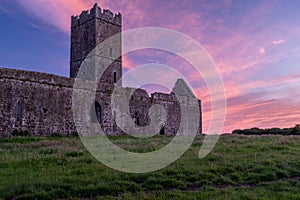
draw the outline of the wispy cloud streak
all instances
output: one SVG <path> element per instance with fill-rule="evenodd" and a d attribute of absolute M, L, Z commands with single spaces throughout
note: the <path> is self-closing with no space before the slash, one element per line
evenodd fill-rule
<path fill-rule="evenodd" d="M 300 106 L 300 90 L 296 89 L 300 84 L 297 62 L 300 63 L 300 26 L 299 15 L 295 5 L 287 5 L 284 1 L 278 0 L 272 1 L 268 0 L 260 1 L 233 1 L 229 0 L 213 1 L 198 0 L 176 1 L 167 1 L 155 0 L 151 1 L 131 0 L 118 1 L 114 0 L 102 0 L 97 3 L 103 8 L 108 8 L 115 12 L 121 12 L 123 16 L 123 30 L 139 27 L 154 26 L 169 28 L 179 31 L 190 36 L 205 47 L 217 65 L 222 75 L 226 89 L 228 106 L 226 125 L 223 131 L 228 132 L 236 128 L 249 128 L 253 126 L 266 127 L 278 126 L 283 127 L 299 123 L 300 115 L 298 111 Z M 70 17 L 90 8 L 94 2 L 90 0 L 67 0 L 63 1 L 57 0 L 33 0 L 29 2 L 24 0 L 17 0 L 18 4 L 23 8 L 26 13 L 56 28 L 66 34 L 70 29 Z M 208 126 L 210 118 L 210 96 L 202 77 L 194 71 L 191 66 L 177 58 L 167 55 L 147 52 L 124 57 L 123 63 L 125 72 L 140 64 L 150 62 L 157 62 L 168 65 L 183 73 L 190 82 L 197 94 L 203 101 L 204 130 Z"/>

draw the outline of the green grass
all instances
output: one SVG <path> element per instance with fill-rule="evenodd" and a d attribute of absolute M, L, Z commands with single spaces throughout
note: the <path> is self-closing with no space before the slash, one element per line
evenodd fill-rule
<path fill-rule="evenodd" d="M 105 166 L 92 157 L 84 148 L 78 137 L 13 137 L 0 139 L 0 199 L 223 199 L 300 199 L 300 136 L 259 136 L 223 135 L 211 153 L 203 159 L 198 160 L 198 152 L 201 146 L 202 137 L 198 136 L 188 151 L 178 160 L 171 165 L 161 170 L 155 172 L 142 174 L 131 174 L 119 172 Z M 144 140 L 123 136 L 121 137 L 109 137 L 114 143 L 125 149 L 136 152 L 147 152 L 161 148 L 173 138 L 169 137 L 158 136 Z"/>

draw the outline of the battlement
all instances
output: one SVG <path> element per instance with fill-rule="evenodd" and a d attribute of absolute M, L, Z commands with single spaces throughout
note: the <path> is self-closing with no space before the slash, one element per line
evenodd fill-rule
<path fill-rule="evenodd" d="M 122 17 L 120 13 L 116 14 L 114 14 L 109 10 L 103 9 L 103 13 L 100 7 L 96 3 L 91 10 L 82 11 L 82 13 L 78 16 L 72 16 L 71 19 L 71 28 L 74 28 L 89 21 L 94 18 L 95 18 L 114 24 L 120 26 L 122 26 Z"/>

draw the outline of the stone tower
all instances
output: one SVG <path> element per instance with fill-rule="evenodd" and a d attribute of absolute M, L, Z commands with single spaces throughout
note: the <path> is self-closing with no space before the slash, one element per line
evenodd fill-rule
<path fill-rule="evenodd" d="M 86 57 L 98 44 L 102 42 L 106 39 L 114 35 L 121 33 L 122 23 L 122 18 L 120 13 L 114 14 L 109 10 L 102 10 L 96 3 L 90 11 L 84 11 L 78 16 L 71 16 L 71 40 L 70 73 L 70 78 L 76 78 L 79 69 L 81 64 Z M 122 58 L 120 57 L 117 59 L 113 59 L 114 55 L 121 55 L 121 37 L 120 35 L 119 44 L 114 44 L 120 46 L 116 49 L 115 46 L 108 46 L 102 51 L 106 52 L 105 55 L 102 59 L 104 64 L 104 59 L 111 59 L 112 63 L 107 69 L 104 73 L 100 80 L 100 83 L 104 83 L 113 84 L 117 82 L 122 76 Z"/>

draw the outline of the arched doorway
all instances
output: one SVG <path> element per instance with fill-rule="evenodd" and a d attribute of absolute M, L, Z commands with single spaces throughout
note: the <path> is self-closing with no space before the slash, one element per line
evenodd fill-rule
<path fill-rule="evenodd" d="M 91 122 L 94 123 L 102 123 L 102 110 L 101 106 L 99 102 L 95 101 L 94 105 L 92 105 L 91 116 Z M 94 109 L 96 110 L 93 110 Z"/>
<path fill-rule="evenodd" d="M 161 126 L 160 133 L 160 135 L 165 135 L 165 127 L 163 126 Z"/>
<path fill-rule="evenodd" d="M 102 123 L 102 112 L 100 104 L 99 104 L 96 100 L 95 105 L 96 116 L 99 123 Z"/>

